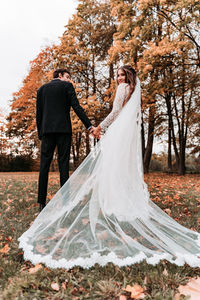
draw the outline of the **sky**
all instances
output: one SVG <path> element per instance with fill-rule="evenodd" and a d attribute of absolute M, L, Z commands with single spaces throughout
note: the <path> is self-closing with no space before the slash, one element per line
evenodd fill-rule
<path fill-rule="evenodd" d="M 20 87 L 29 70 L 29 62 L 35 58 L 44 47 L 53 43 L 59 44 L 59 38 L 65 30 L 64 26 L 68 23 L 69 18 L 75 13 L 77 5 L 78 5 L 76 0 L 0 0 L 0 64 L 1 68 L 0 75 L 0 108 L 5 112 L 9 111 L 9 100 L 12 99 L 12 93 L 16 92 Z"/>

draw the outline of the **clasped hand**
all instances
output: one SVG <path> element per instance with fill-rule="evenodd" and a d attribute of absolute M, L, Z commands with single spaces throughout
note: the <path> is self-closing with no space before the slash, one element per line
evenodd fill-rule
<path fill-rule="evenodd" d="M 95 127 L 92 127 L 90 130 L 91 135 L 92 134 L 94 138 L 99 139 L 101 138 L 101 127 L 99 126 Z"/>

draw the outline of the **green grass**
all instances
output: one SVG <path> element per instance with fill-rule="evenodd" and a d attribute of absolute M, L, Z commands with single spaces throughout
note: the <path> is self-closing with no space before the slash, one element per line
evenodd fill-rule
<path fill-rule="evenodd" d="M 44 266 L 36 273 L 30 275 L 29 270 L 33 266 L 30 262 L 24 261 L 22 250 L 18 248 L 17 238 L 30 226 L 30 224 L 38 214 L 37 195 L 37 185 L 38 173 L 0 173 L 0 251 L 6 244 L 10 248 L 7 253 L 0 253 L 0 299 L 70 299 L 100 299 L 119 299 L 120 294 L 130 295 L 122 290 L 127 284 L 131 285 L 137 283 L 146 288 L 146 295 L 145 299 L 166 300 L 173 299 L 179 285 L 187 282 L 190 277 L 195 277 L 200 276 L 200 268 L 192 268 L 187 265 L 179 267 L 164 260 L 156 266 L 151 266 L 144 262 L 127 267 L 120 268 L 111 264 L 104 267 L 95 266 L 88 270 L 76 267 L 71 270 L 60 269 L 52 270 Z M 168 212 L 174 218 L 183 225 L 198 231 L 200 199 L 198 198 L 200 190 L 200 175 L 190 175 L 182 176 L 158 174 L 150 174 L 144 178 L 148 184 L 151 196 L 155 203 Z M 51 173 L 49 183 L 49 197 L 50 199 L 58 188 L 58 174 Z M 59 291 L 52 290 L 51 284 L 54 282 L 58 283 L 60 288 Z M 183 297 L 180 299 L 187 299 Z"/>

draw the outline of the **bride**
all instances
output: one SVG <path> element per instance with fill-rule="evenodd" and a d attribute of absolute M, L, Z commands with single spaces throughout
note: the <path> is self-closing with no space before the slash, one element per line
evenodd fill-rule
<path fill-rule="evenodd" d="M 19 247 L 24 249 L 24 258 L 34 264 L 43 263 L 52 268 L 71 268 L 77 265 L 87 269 L 97 263 L 102 266 L 110 262 L 120 266 L 130 265 L 145 260 L 150 264 L 157 264 L 162 258 L 180 266 L 186 263 L 193 267 L 200 266 L 200 234 L 182 226 L 172 219 L 150 200 L 146 185 L 143 178 L 141 147 L 141 138 L 140 134 L 141 128 L 140 83 L 135 71 L 132 67 L 126 65 L 120 68 L 117 73 L 117 81 L 118 85 L 112 111 L 94 131 L 95 136 L 100 136 L 101 129 L 107 132 L 69 179 L 37 217 L 31 226 L 19 239 L 20 243 Z"/>

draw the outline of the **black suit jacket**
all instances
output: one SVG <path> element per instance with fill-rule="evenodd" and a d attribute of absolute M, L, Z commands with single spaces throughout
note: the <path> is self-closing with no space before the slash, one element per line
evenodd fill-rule
<path fill-rule="evenodd" d="M 88 128 L 92 125 L 79 103 L 73 86 L 71 83 L 63 81 L 59 79 L 55 79 L 50 82 L 44 85 L 39 88 L 37 93 L 36 114 L 36 121 L 38 133 L 40 140 L 42 136 L 47 133 L 72 133 L 72 129 L 70 115 L 70 108 L 72 107 L 76 114 L 80 118 L 84 125 Z"/>

